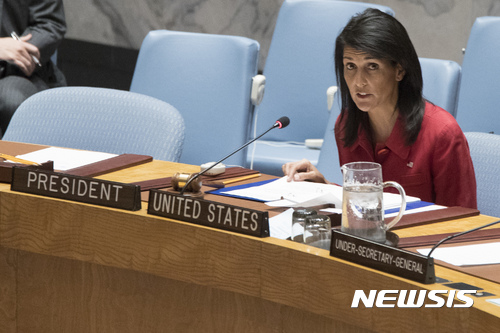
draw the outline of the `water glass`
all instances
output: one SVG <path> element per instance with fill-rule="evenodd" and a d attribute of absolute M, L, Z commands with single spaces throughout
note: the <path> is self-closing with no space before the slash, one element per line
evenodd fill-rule
<path fill-rule="evenodd" d="M 304 227 L 304 243 L 309 245 L 328 250 L 330 249 L 332 231 L 331 228 L 331 222 L 329 217 L 324 215 L 316 215 L 312 216 L 307 216 Z"/>

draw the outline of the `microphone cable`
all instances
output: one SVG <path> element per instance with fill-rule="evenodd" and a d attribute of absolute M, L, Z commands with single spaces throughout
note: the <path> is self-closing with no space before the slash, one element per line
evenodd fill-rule
<path fill-rule="evenodd" d="M 443 239 L 433 246 L 431 250 L 427 256 L 429 259 L 432 253 L 437 247 L 446 242 L 454 238 L 473 232 L 490 226 L 500 223 L 500 219 L 491 223 L 462 232 L 457 234 L 451 235 Z"/>

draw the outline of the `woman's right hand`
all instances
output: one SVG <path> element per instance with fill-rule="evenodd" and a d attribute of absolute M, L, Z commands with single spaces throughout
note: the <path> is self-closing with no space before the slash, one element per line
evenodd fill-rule
<path fill-rule="evenodd" d="M 295 162 L 290 162 L 283 165 L 282 168 L 284 174 L 287 178 L 288 181 L 311 181 L 321 183 L 329 183 L 325 178 L 311 162 L 307 159 L 303 159 L 303 160 Z"/>

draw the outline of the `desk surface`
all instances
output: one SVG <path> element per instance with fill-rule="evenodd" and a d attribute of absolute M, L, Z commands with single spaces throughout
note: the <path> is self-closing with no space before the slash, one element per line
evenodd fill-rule
<path fill-rule="evenodd" d="M 410 290 L 414 289 L 447 290 L 442 284 L 424 285 L 330 257 L 328 251 L 272 237 L 261 239 L 146 214 L 146 202 L 140 211 L 132 212 L 9 191 L 9 185 L 0 183 L 0 283 L 3 287 L 0 302 L 0 322 L 5 323 L 3 331 L 8 332 L 104 332 L 161 332 L 171 328 L 173 332 L 329 332 L 333 331 L 420 332 L 462 332 L 494 331 L 500 327 L 500 307 L 485 301 L 491 298 L 500 298 L 500 284 L 441 266 L 436 266 L 436 276 L 454 282 L 466 282 L 498 296 L 475 298 L 473 308 L 416 309 L 412 308 L 350 308 L 354 290 Z M 166 162 L 155 161 L 146 164 L 99 177 L 125 183 L 170 176 L 176 172 L 195 172 L 198 167 Z M 420 227 L 408 228 L 398 231 L 401 237 L 433 233 L 458 232 L 493 221 L 493 217 L 478 216 Z M 219 200 L 216 195 L 205 198 Z"/>

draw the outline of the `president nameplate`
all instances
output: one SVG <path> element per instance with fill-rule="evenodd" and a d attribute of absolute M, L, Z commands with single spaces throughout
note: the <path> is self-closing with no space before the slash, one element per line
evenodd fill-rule
<path fill-rule="evenodd" d="M 230 231 L 258 237 L 269 237 L 269 228 L 268 213 L 227 204 L 206 200 L 199 198 L 181 195 L 175 192 L 158 190 L 150 190 L 148 206 L 148 214 L 164 217 Z"/>
<path fill-rule="evenodd" d="M 11 190 L 50 197 L 86 203 L 127 210 L 135 211 L 141 209 L 140 186 L 109 181 L 86 177 L 70 175 L 62 173 L 40 170 L 36 170 L 20 167 L 14 167 L 12 177 Z"/>
<path fill-rule="evenodd" d="M 339 258 L 388 273 L 422 283 L 427 284 L 435 283 L 435 275 L 433 258 L 428 258 L 425 256 L 362 238 L 351 235 L 337 230 L 333 230 L 331 244 L 330 255 Z"/>

